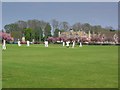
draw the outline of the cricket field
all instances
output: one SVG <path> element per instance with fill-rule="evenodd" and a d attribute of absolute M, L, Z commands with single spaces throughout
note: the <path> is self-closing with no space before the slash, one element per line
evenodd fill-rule
<path fill-rule="evenodd" d="M 71 48 L 62 47 L 62 44 L 58 45 L 50 44 L 48 48 L 45 48 L 43 44 L 35 45 L 31 45 L 28 47 L 25 45 L 20 46 L 22 47 L 18 47 L 17 44 L 10 44 L 8 45 L 7 46 L 7 50 L 2 51 L 2 68 L 3 72 L 2 77 L 2 82 L 3 88 L 117 88 L 118 86 L 118 46 L 93 46 L 83 45 L 83 47 L 76 46 L 75 48 Z"/>

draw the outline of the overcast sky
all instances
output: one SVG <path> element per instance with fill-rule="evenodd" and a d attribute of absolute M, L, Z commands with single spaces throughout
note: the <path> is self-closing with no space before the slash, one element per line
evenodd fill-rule
<path fill-rule="evenodd" d="M 44 2 L 46 3 L 38 2 L 3 2 L 2 7 L 2 26 L 4 27 L 5 24 L 13 23 L 19 20 L 25 20 L 35 19 L 44 20 L 50 22 L 51 19 L 55 19 L 61 21 L 66 21 L 70 23 L 70 25 L 72 25 L 77 22 L 85 23 L 89 23 L 92 25 L 100 25 L 104 27 L 109 26 L 111 26 L 115 28 L 115 30 L 118 26 L 118 3 L 116 2 L 95 2 L 97 3 L 89 2 L 74 2 L 76 3 L 70 2 L 50 2 Z"/>

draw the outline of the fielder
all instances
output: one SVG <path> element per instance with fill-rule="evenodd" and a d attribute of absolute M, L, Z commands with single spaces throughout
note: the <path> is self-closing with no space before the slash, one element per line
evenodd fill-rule
<path fill-rule="evenodd" d="M 63 46 L 65 46 L 65 42 L 63 40 Z"/>
<path fill-rule="evenodd" d="M 28 40 L 27 42 L 27 46 L 30 46 L 30 42 Z"/>
<path fill-rule="evenodd" d="M 66 47 L 69 48 L 69 43 L 71 42 L 67 41 L 66 43 Z"/>
<path fill-rule="evenodd" d="M 6 50 L 6 40 L 3 40 L 3 42 L 2 49 L 5 50 Z"/>
<path fill-rule="evenodd" d="M 82 47 L 82 44 L 81 41 L 79 47 Z"/>
<path fill-rule="evenodd" d="M 72 48 L 76 47 L 75 46 L 75 41 L 73 41 Z"/>
<path fill-rule="evenodd" d="M 45 47 L 48 47 L 48 41 L 45 41 Z"/>
<path fill-rule="evenodd" d="M 21 46 L 20 40 L 18 38 L 18 46 Z"/>

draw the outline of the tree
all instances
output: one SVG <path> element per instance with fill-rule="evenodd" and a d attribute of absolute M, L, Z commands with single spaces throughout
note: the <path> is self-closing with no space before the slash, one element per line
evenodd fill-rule
<path fill-rule="evenodd" d="M 54 37 L 58 37 L 58 34 L 60 30 L 59 29 L 55 29 L 54 36 Z"/>
<path fill-rule="evenodd" d="M 14 39 L 14 40 L 21 39 L 24 33 L 25 35 L 27 38 L 27 39 L 31 40 L 33 39 L 38 42 L 47 38 L 50 36 L 51 36 L 51 28 L 53 28 L 52 34 L 55 34 L 52 36 L 57 37 L 58 37 L 58 33 L 59 31 L 62 32 L 69 31 L 70 27 L 71 27 L 68 22 L 65 21 L 61 22 L 58 21 L 54 19 L 51 22 L 51 23 L 46 22 L 42 20 L 41 21 L 36 19 L 31 20 L 25 21 L 20 20 L 14 23 L 8 24 L 4 26 L 5 32 L 10 34 Z M 106 28 L 104 28 L 99 25 L 97 25 L 93 26 L 88 23 L 80 24 L 82 23 L 78 22 L 76 23 L 72 26 L 72 27 L 74 31 L 77 31 L 82 30 L 86 32 L 87 34 L 89 31 L 93 34 L 94 32 L 94 36 L 96 34 L 102 33 L 100 34 L 105 34 L 106 37 L 108 37 L 117 32 L 117 30 L 112 30 L 114 29 L 110 26 Z M 32 30 L 29 30 L 30 29 Z"/>
<path fill-rule="evenodd" d="M 16 24 L 17 24 L 20 32 L 23 34 L 24 34 L 24 29 L 27 28 L 27 22 L 20 20 L 15 23 Z"/>
<path fill-rule="evenodd" d="M 79 21 L 77 24 L 76 22 L 73 26 L 73 30 L 75 31 L 78 31 L 82 29 L 82 25 Z"/>
<path fill-rule="evenodd" d="M 11 31 L 11 29 L 10 24 L 8 24 L 4 26 L 5 31 L 8 33 L 12 32 Z"/>
<path fill-rule="evenodd" d="M 53 36 L 55 34 L 53 32 L 55 32 L 55 29 L 58 29 L 59 23 L 60 22 L 54 19 L 51 21 L 52 29 L 53 27 L 52 33 Z"/>
<path fill-rule="evenodd" d="M 36 27 L 35 33 L 35 37 L 36 39 L 34 40 L 41 42 L 41 41 L 43 38 L 43 32 L 41 28 L 40 27 Z"/>
<path fill-rule="evenodd" d="M 21 38 L 22 38 L 22 31 L 21 30 L 18 26 L 18 24 L 14 23 L 6 25 L 5 24 L 4 28 L 6 32 L 12 34 L 10 35 L 16 39 L 14 40 Z"/>
<path fill-rule="evenodd" d="M 27 22 L 20 20 L 15 23 L 19 25 L 17 26 L 21 29 L 23 29 L 27 28 Z"/>
<path fill-rule="evenodd" d="M 4 39 L 4 40 L 8 41 L 12 41 L 13 39 L 14 38 L 10 36 L 12 35 L 8 34 L 10 33 L 0 32 L 0 40 Z"/>
<path fill-rule="evenodd" d="M 90 29 L 91 32 L 91 25 L 88 23 L 86 23 L 82 25 L 82 30 L 83 30 L 88 33 Z"/>
<path fill-rule="evenodd" d="M 27 27 L 32 29 L 33 30 L 32 34 L 33 32 L 32 36 L 33 40 L 34 38 L 36 42 L 37 40 L 37 42 L 42 40 L 43 36 L 43 32 L 41 28 L 41 24 L 39 20 L 34 19 L 32 20 L 28 20 L 27 24 L 28 22 L 28 26 Z"/>
<path fill-rule="evenodd" d="M 20 30 L 17 24 L 13 23 L 12 24 L 8 24 L 4 26 L 5 31 L 8 33 L 12 33 L 14 31 L 19 31 Z"/>
<path fill-rule="evenodd" d="M 68 31 L 70 27 L 69 23 L 64 21 L 65 22 L 61 22 L 59 28 L 60 26 L 60 30 L 63 30 Z"/>
<path fill-rule="evenodd" d="M 45 37 L 45 41 L 50 35 L 51 37 L 51 27 L 49 23 L 47 23 L 47 24 L 44 31 Z"/>
<path fill-rule="evenodd" d="M 32 41 L 32 29 L 30 28 L 26 28 L 25 31 L 25 39 L 31 41 Z"/>
<path fill-rule="evenodd" d="M 40 27 L 41 27 L 43 34 L 43 38 L 45 35 L 45 31 L 44 31 L 47 24 L 46 22 L 42 20 L 41 22 L 40 20 Z"/>
<path fill-rule="evenodd" d="M 100 25 L 96 25 L 92 27 L 92 31 L 96 34 L 97 34 L 102 31 L 102 29 Z"/>

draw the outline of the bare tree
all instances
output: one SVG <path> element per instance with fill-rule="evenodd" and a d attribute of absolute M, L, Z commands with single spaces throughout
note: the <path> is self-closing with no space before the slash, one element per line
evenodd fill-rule
<path fill-rule="evenodd" d="M 91 32 L 91 25 L 89 23 L 85 23 L 82 25 L 82 29 L 86 32 L 88 33 L 90 29 Z"/>
<path fill-rule="evenodd" d="M 32 28 L 34 31 L 35 27 L 35 23 L 36 25 L 35 20 L 28 20 L 27 24 L 27 28 Z"/>
<path fill-rule="evenodd" d="M 17 26 L 22 29 L 28 28 L 27 27 L 27 23 L 24 21 L 20 20 L 15 23 L 19 25 Z"/>
<path fill-rule="evenodd" d="M 51 21 L 52 29 L 53 27 L 52 34 L 54 34 L 56 28 L 57 30 L 59 26 L 59 21 L 55 20 L 57 19 L 52 19 Z"/>
<path fill-rule="evenodd" d="M 65 22 L 61 22 L 59 25 L 61 26 L 59 26 L 61 30 L 68 31 L 70 27 L 69 23 L 64 21 Z"/>
<path fill-rule="evenodd" d="M 78 23 L 76 23 L 72 26 L 74 31 L 78 31 L 82 29 L 82 25 L 79 21 Z"/>
<path fill-rule="evenodd" d="M 42 20 L 41 22 L 40 20 L 40 26 L 43 32 L 43 38 L 45 35 L 45 28 L 47 24 L 47 22 L 46 22 Z"/>

